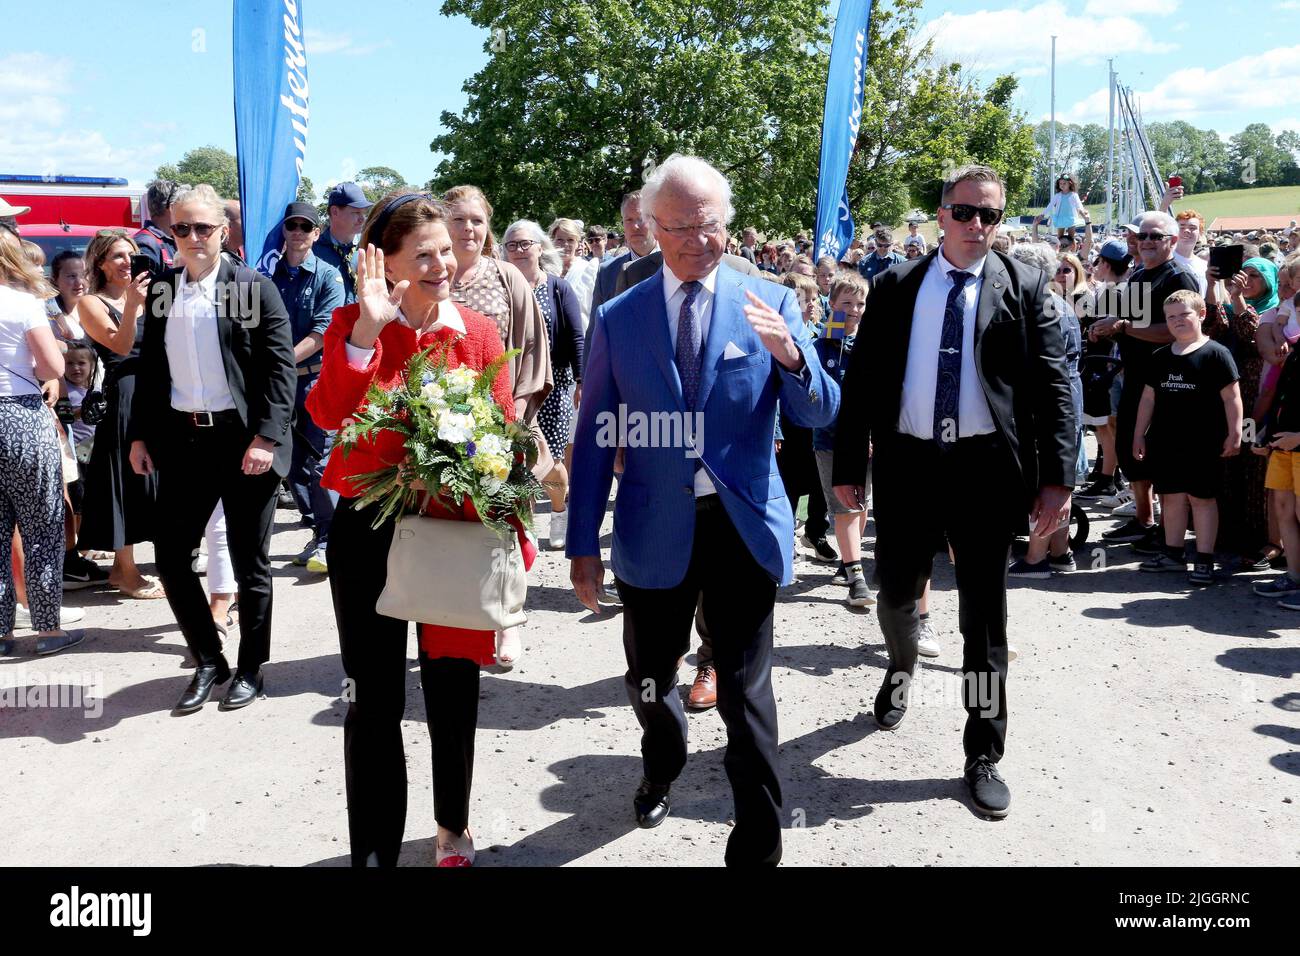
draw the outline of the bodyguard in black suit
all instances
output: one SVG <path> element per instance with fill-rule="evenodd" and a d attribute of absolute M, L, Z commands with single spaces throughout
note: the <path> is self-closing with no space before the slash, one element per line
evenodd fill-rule
<path fill-rule="evenodd" d="M 833 468 L 835 492 L 845 504 L 861 507 L 870 441 L 880 582 L 879 615 L 891 662 L 874 707 L 881 728 L 895 729 L 904 717 L 917 662 L 918 601 L 929 578 L 933 556 L 947 538 L 954 552 L 963 640 L 963 691 L 968 718 L 964 735 L 967 780 L 976 808 L 990 816 L 1004 816 L 1011 796 L 995 765 L 1003 757 L 1007 724 L 1006 583 L 1010 544 L 1028 513 L 1039 535 L 1048 533 L 1067 517 L 1074 480 L 1076 430 L 1061 327 L 1045 296 L 1049 276 L 990 249 L 1006 200 L 1000 177 L 989 167 L 959 168 L 945 186 L 938 217 L 944 243 L 929 255 L 888 269 L 874 279 L 844 381 Z"/>
<path fill-rule="evenodd" d="M 217 628 L 192 562 L 218 499 L 224 504 L 229 547 L 239 589 L 240 644 L 235 676 L 221 706 L 229 710 L 250 704 L 262 689 L 261 666 L 269 657 L 272 598 L 269 549 L 278 485 L 289 469 L 296 374 L 290 325 L 285 308 L 272 280 L 225 259 L 220 252 L 226 231 L 223 204 L 210 187 L 199 186 L 180 196 L 173 204 L 173 232 L 179 241 L 178 268 L 166 272 L 149 286 L 145 306 L 147 318 L 130 428 L 132 464 L 139 473 L 159 472 L 159 510 L 164 517 L 156 543 L 156 564 L 170 604 L 198 666 L 194 678 L 176 708 L 181 714 L 200 709 L 214 687 L 231 677 Z"/>

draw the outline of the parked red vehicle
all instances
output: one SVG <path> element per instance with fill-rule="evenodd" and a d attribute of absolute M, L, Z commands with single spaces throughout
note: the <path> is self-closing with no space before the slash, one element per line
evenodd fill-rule
<path fill-rule="evenodd" d="M 26 232 L 27 226 L 67 224 L 99 228 L 118 227 L 134 230 L 141 227 L 141 199 L 145 189 L 129 186 L 125 179 L 101 177 L 47 176 L 0 174 L 0 196 L 14 206 L 29 206 L 32 210 L 21 218 L 19 225 Z"/>

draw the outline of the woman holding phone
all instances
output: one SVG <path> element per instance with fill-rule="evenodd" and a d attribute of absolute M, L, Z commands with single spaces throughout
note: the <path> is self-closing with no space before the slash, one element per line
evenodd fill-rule
<path fill-rule="evenodd" d="M 143 575 L 134 561 L 133 545 L 153 539 L 152 517 L 157 499 L 157 477 L 137 475 L 130 466 L 127 433 L 146 318 L 142 313 L 150 273 L 141 267 L 133 272 L 132 259 L 139 249 L 123 230 L 108 229 L 97 233 L 86 250 L 89 293 L 79 299 L 76 309 L 80 324 L 91 340 L 104 370 L 103 390 L 107 403 L 106 415 L 96 430 L 96 439 L 86 471 L 82 518 L 77 549 L 83 551 L 111 551 L 115 556 L 108 582 L 126 596 L 139 599 L 158 599 L 166 596 L 159 579 Z"/>

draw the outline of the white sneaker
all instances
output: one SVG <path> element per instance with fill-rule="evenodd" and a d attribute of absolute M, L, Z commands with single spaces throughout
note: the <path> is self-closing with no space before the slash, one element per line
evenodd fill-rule
<path fill-rule="evenodd" d="M 68 625 L 81 621 L 85 615 L 84 609 L 72 607 L 63 607 L 60 611 L 60 629 L 66 629 Z M 15 630 L 22 629 L 32 629 L 32 619 L 29 609 L 19 604 L 15 609 Z"/>
<path fill-rule="evenodd" d="M 1008 662 L 1012 662 L 1018 658 L 1018 651 L 1014 646 L 1008 645 L 1007 648 L 1007 656 Z"/>
<path fill-rule="evenodd" d="M 1132 516 L 1136 516 L 1136 500 L 1131 499 L 1121 504 L 1112 510 L 1111 515 L 1119 517 Z"/>
<path fill-rule="evenodd" d="M 549 540 L 550 548 L 554 550 L 563 550 L 566 543 L 568 512 L 566 511 L 552 512 L 549 531 Z"/>
<path fill-rule="evenodd" d="M 936 658 L 940 656 L 941 649 L 929 620 L 923 619 L 920 623 L 920 629 L 918 639 L 918 654 L 923 657 Z"/>
<path fill-rule="evenodd" d="M 1098 499 L 1096 503 L 1098 507 L 1108 509 L 1116 509 L 1126 504 L 1134 501 L 1134 495 L 1131 488 L 1126 487 L 1115 494 Z"/>

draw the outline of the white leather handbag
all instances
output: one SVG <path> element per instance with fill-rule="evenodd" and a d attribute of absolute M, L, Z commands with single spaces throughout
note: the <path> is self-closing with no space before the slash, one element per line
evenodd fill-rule
<path fill-rule="evenodd" d="M 386 584 L 377 604 L 378 613 L 402 620 L 476 630 L 500 630 L 525 623 L 527 583 L 520 544 L 515 533 L 501 535 L 476 520 L 464 521 L 409 515 L 398 519 L 388 555 Z"/>

